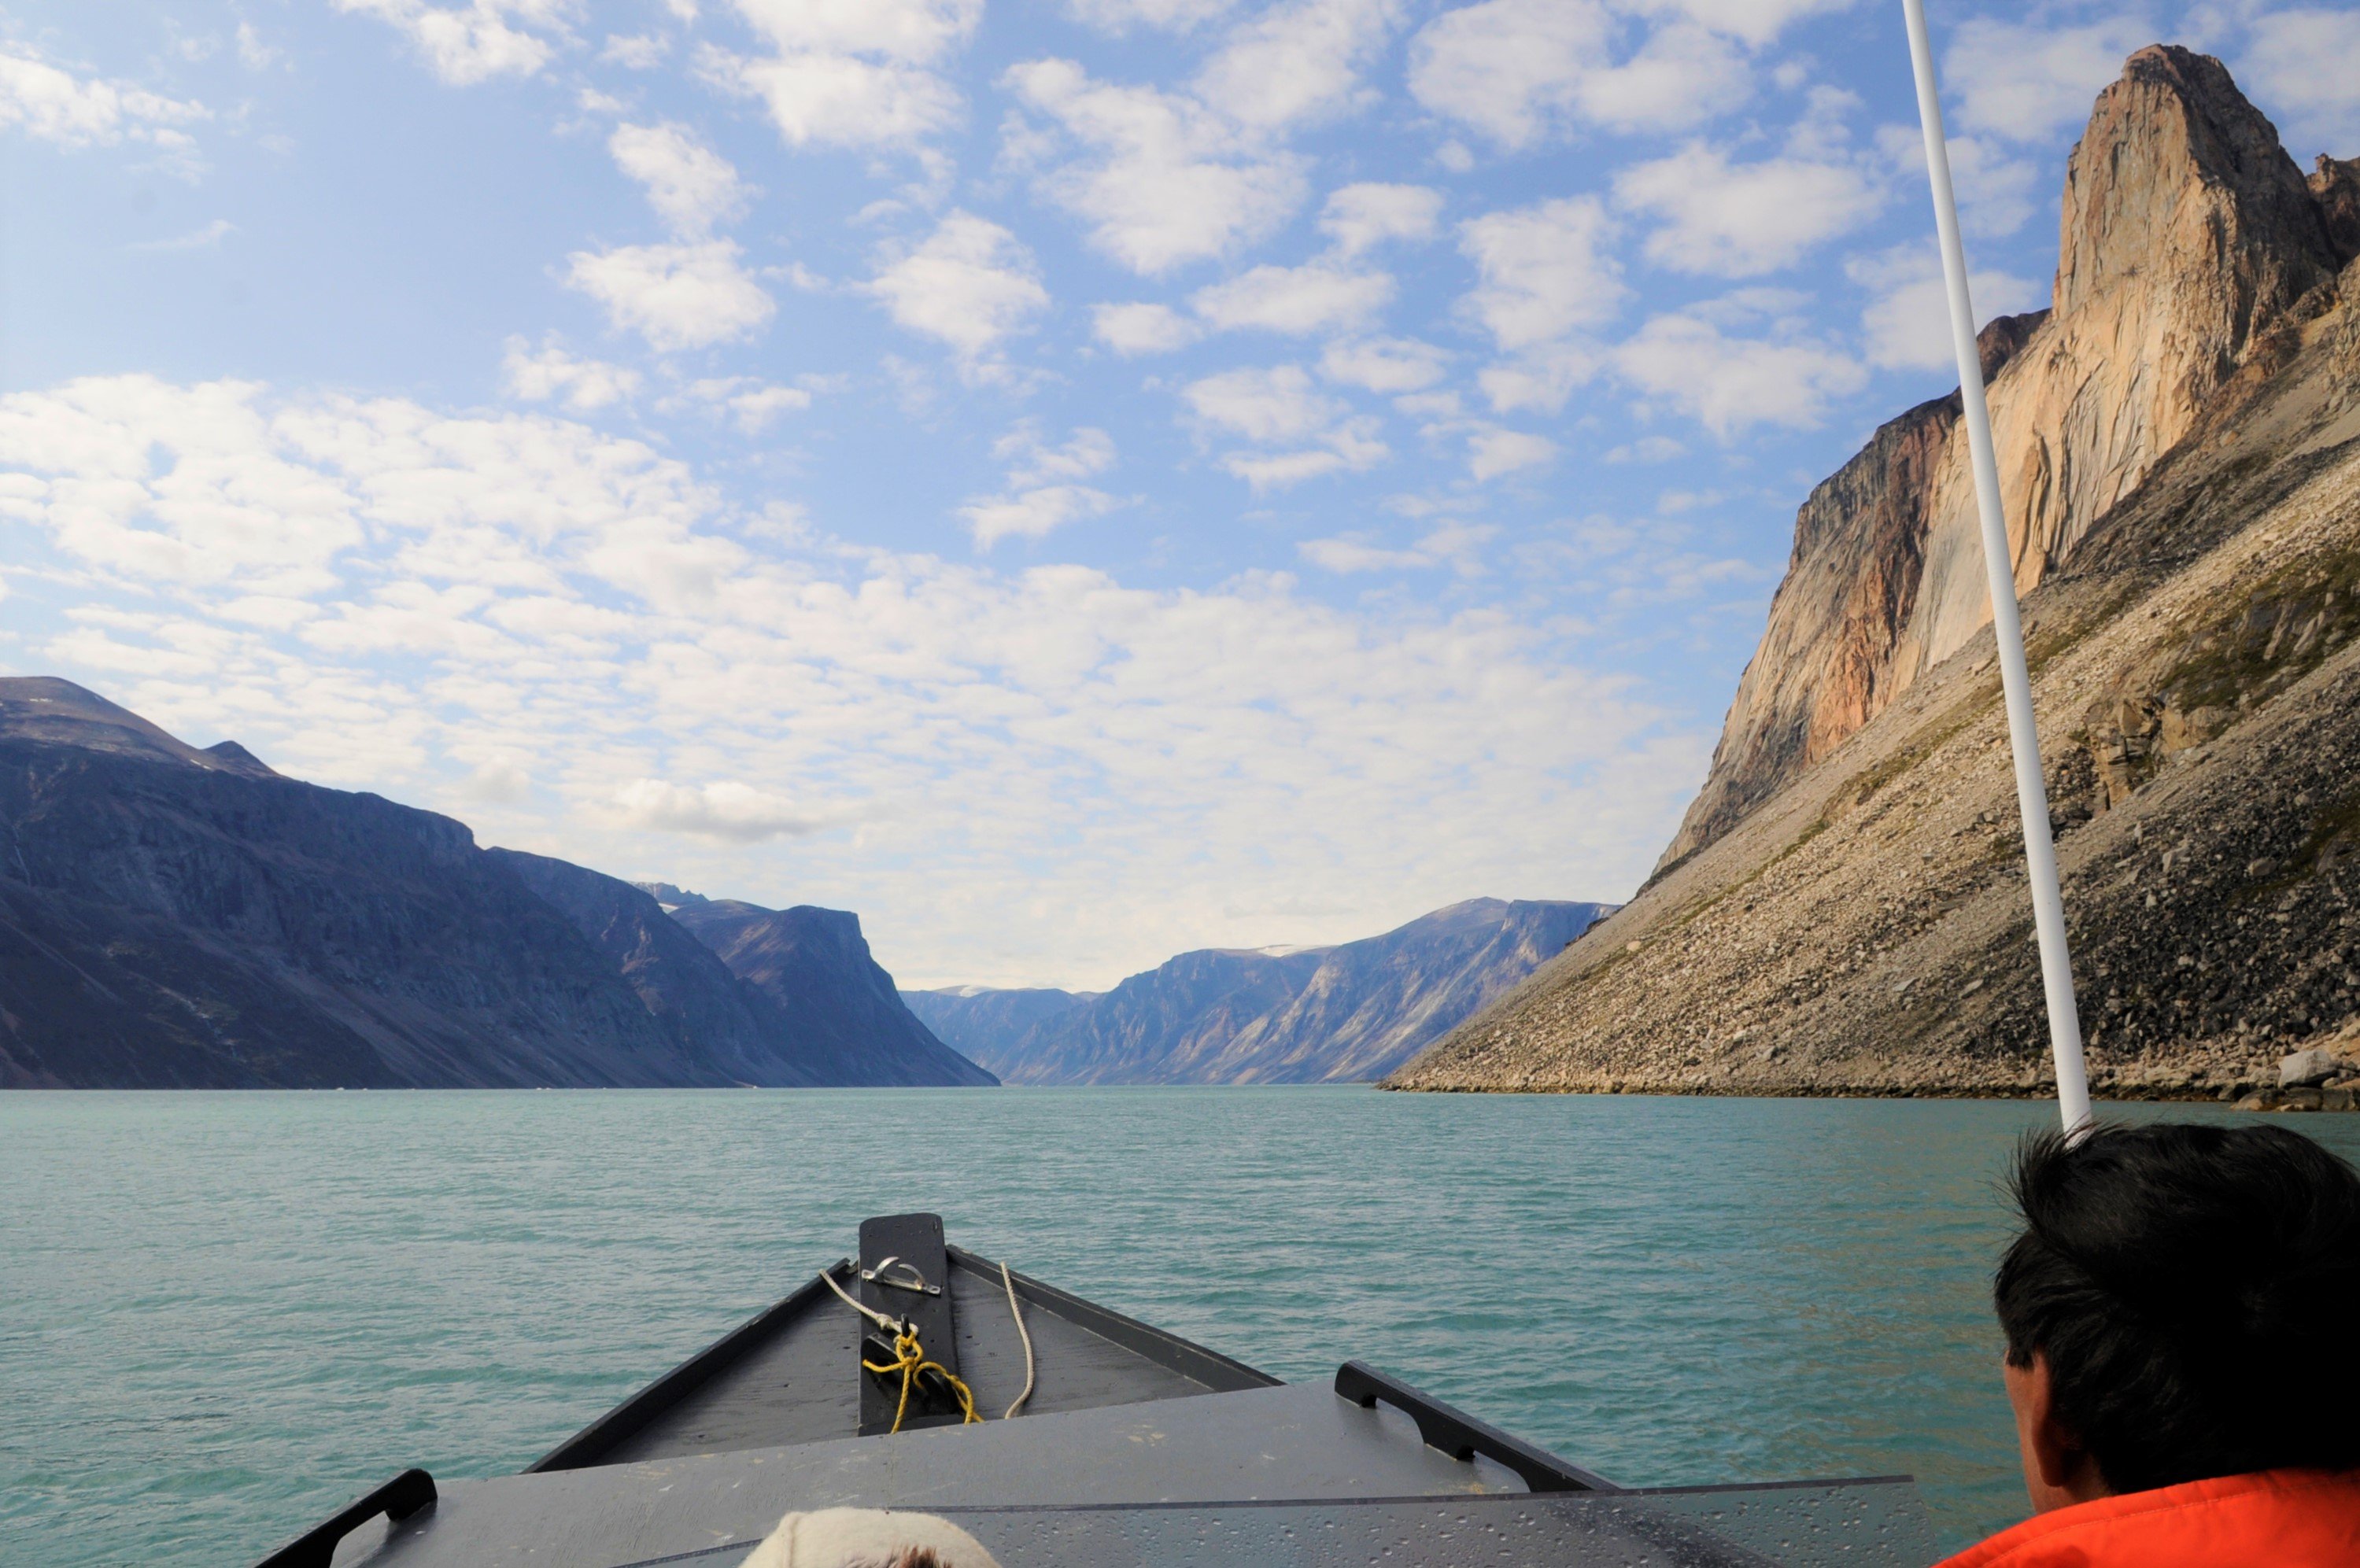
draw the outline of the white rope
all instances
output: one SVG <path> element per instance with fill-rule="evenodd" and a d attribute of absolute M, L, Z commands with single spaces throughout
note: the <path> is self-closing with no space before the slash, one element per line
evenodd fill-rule
<path fill-rule="evenodd" d="M 1970 292 L 1923 0 L 1903 0 L 1941 255 L 1993 612 L 1993 626 L 2015 766 L 2026 860 L 2050 1031 L 2060 1116 L 2069 1137 L 2078 1138 L 2091 1123 L 2090 1101 L 2067 935 L 2005 520 L 2004 517 Z"/>
<path fill-rule="evenodd" d="M 1008 1266 L 1003 1261 L 1000 1266 L 1011 1310 L 1025 1352 L 1027 1376 L 1023 1390 L 1007 1409 L 1001 1419 L 1011 1419 L 1033 1394 L 1035 1377 L 1033 1347 L 1020 1308 Z"/>
<path fill-rule="evenodd" d="M 835 1281 L 831 1270 L 824 1270 L 820 1278 L 846 1303 L 879 1326 L 898 1336 L 904 1332 L 905 1325 L 901 1322 L 858 1301 Z"/>

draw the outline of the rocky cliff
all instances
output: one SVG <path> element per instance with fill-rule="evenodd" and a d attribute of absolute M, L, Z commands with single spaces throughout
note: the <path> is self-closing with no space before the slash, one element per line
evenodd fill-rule
<path fill-rule="evenodd" d="M 766 1007 L 825 1083 L 910 1085 L 991 1085 L 996 1075 L 945 1044 L 905 1006 L 889 974 L 874 961 L 855 913 L 805 906 L 776 910 L 733 900 L 710 900 L 690 895 L 664 907 L 671 919 L 710 952 Z"/>
<path fill-rule="evenodd" d="M 279 776 L 233 742 L 200 751 L 81 687 L 52 679 L 0 680 L 0 1087 L 323 1087 L 731 1084 L 910 1081 L 889 1040 L 874 1062 L 824 1031 L 815 1045 L 634 888 L 564 863 L 478 848 L 464 824 L 371 796 L 328 789 Z M 825 1007 L 843 980 L 833 975 L 814 989 Z"/>
<path fill-rule="evenodd" d="M 1552 958 L 1612 907 L 1599 904 L 1474 899 L 1439 910 L 1381 936 L 1330 948 L 1273 952 L 1205 950 L 1183 954 L 1099 996 L 1051 1010 L 1015 1039 L 978 1057 L 1011 1082 L 1047 1083 L 1366 1082 L 1378 1078 Z M 967 1008 L 992 994 L 970 992 Z"/>
<path fill-rule="evenodd" d="M 2121 79 L 2103 92 L 2068 165 L 2051 310 L 1995 322 L 1982 334 L 1990 405 L 2017 589 L 2026 593 L 2072 563 L 2089 530 L 2205 420 L 2278 367 L 2290 347 L 2299 304 L 2334 278 L 2360 221 L 2352 165 L 2324 158 L 2309 182 L 2217 60 L 2159 45 L 2131 56 Z M 1667 866 L 1726 833 L 1750 811 L 1831 752 L 1988 624 L 1990 609 L 1968 456 L 1955 394 L 1896 419 L 1801 508 L 1793 555 L 1759 649 L 1740 683 L 1707 781 L 1662 860 Z"/>
<path fill-rule="evenodd" d="M 1031 1029 L 1051 1016 L 1096 998 L 1099 994 L 1052 988 L 998 988 L 967 985 L 901 993 L 904 1003 L 939 1038 L 967 1057 L 998 1072 L 1009 1062 L 1013 1049 Z"/>
<path fill-rule="evenodd" d="M 2351 164 L 2324 159 L 2307 181 L 2217 62 L 2177 49 L 2143 49 L 2103 96 L 2070 166 L 2056 303 L 1998 372 L 1993 396 L 2085 1030 L 2100 1093 L 2226 1096 L 2260 1082 L 2288 1047 L 2340 1029 L 2360 995 L 2360 290 Z M 1903 493 L 1905 462 L 1855 463 L 1856 494 L 1817 495 L 1707 789 L 1649 887 L 1554 964 L 1393 1076 L 1397 1087 L 1782 1092 L 2049 1093 L 2046 1033 L 2006 746 L 1960 441 L 1918 420 L 1922 499 Z"/>

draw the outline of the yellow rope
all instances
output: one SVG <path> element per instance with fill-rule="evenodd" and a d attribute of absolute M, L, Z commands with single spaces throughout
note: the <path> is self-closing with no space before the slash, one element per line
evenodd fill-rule
<path fill-rule="evenodd" d="M 899 1432 L 906 1414 L 912 1390 L 919 1376 L 932 1370 L 957 1394 L 963 1411 L 963 1424 L 979 1424 L 982 1419 L 976 1410 L 973 1396 L 966 1383 L 939 1364 L 926 1359 L 916 1331 L 904 1325 L 897 1334 L 894 1345 L 897 1361 L 881 1365 L 863 1359 L 862 1366 L 870 1372 L 883 1376 L 901 1371 L 902 1379 L 896 1416 L 888 1434 Z"/>

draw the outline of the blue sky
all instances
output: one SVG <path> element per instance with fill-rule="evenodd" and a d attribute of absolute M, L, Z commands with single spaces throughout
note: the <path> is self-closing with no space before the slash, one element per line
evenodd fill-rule
<path fill-rule="evenodd" d="M 1898 5 L 1826 0 L 328 0 L 1 5 L 0 669 L 80 680 L 202 744 L 234 735 L 288 773 L 448 811 L 498 843 L 733 897 L 853 908 L 902 982 L 1103 985 L 1185 947 L 1345 941 L 1468 896 L 1619 899 L 1642 879 L 1695 788 L 1789 547 L 1794 507 L 1883 419 L 1950 387 Z M 2045 302 L 2065 151 L 2125 53 L 2162 38 L 2222 54 L 2297 154 L 2360 152 L 2360 12 L 2313 5 L 1934 5 L 1983 313 Z"/>

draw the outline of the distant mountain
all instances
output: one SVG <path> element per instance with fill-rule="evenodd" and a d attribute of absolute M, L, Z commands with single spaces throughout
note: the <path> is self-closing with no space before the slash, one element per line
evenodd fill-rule
<path fill-rule="evenodd" d="M 916 1056 L 882 1029 L 873 1056 L 850 1050 L 834 1024 L 809 1027 L 777 996 L 739 979 L 631 887 L 556 860 L 478 848 L 464 824 L 427 811 L 280 777 L 233 742 L 201 750 L 70 681 L 0 679 L 0 1087 L 140 1087 L 647 1085 L 911 1082 Z M 801 1011 L 824 1018 L 872 1005 L 881 970 L 809 971 Z M 956 1062 L 930 1082 L 975 1082 L 971 1066 Z"/>
<path fill-rule="evenodd" d="M 1528 975 L 1614 908 L 1605 904 L 1475 899 L 1436 911 L 1384 935 L 1326 949 L 1254 951 L 1208 950 L 1185 953 L 1092 999 L 1051 1008 L 1011 1042 L 972 1033 L 976 1056 L 1011 1083 L 1305 1083 L 1368 1081 L 1382 1076 Z M 993 996 L 1036 996 L 1043 994 L 972 992 L 964 1001 L 969 1010 Z M 942 1001 L 922 1005 L 956 1012 Z"/>
<path fill-rule="evenodd" d="M 1012 1048 L 1032 1027 L 1052 1015 L 1096 998 L 1099 993 L 1072 992 L 1054 988 L 999 989 L 971 985 L 901 993 L 902 1001 L 940 1039 L 967 1057 L 986 1064 L 1007 1060 Z"/>
<path fill-rule="evenodd" d="M 890 975 L 874 962 L 855 914 L 807 906 L 775 910 L 739 901 L 705 899 L 690 895 L 668 909 L 670 918 L 717 957 L 732 974 L 788 1019 L 798 1043 L 838 1075 L 834 1081 L 913 1085 L 991 1085 L 998 1079 L 939 1039 L 902 1001 Z"/>

